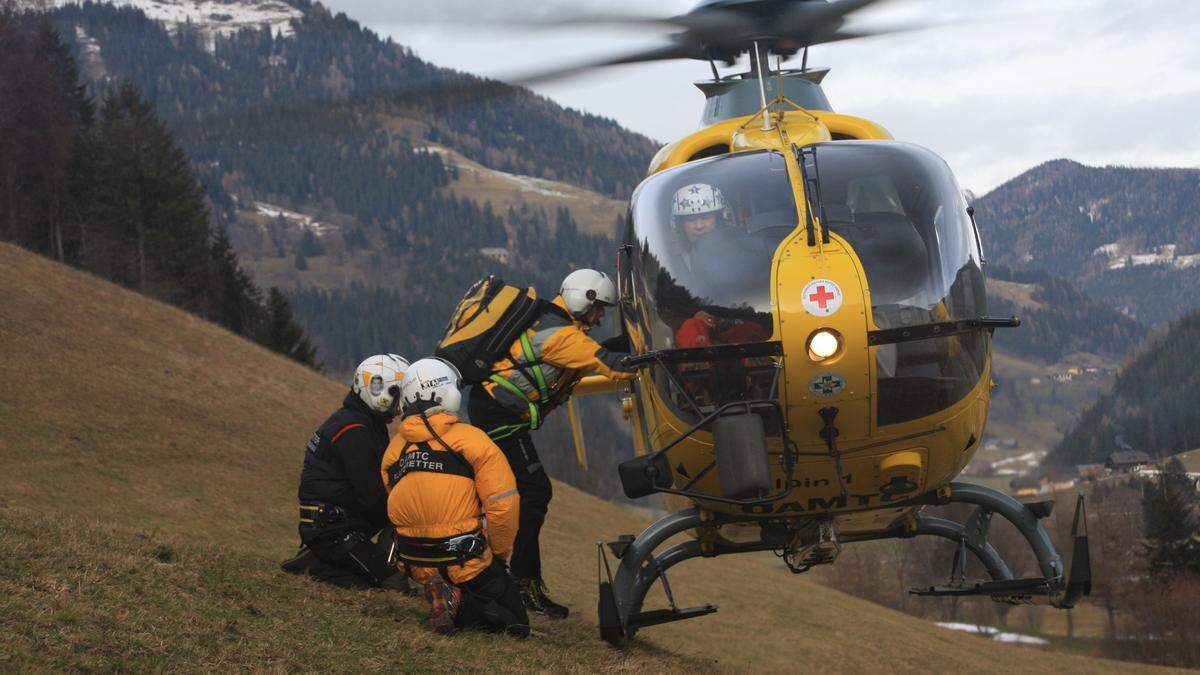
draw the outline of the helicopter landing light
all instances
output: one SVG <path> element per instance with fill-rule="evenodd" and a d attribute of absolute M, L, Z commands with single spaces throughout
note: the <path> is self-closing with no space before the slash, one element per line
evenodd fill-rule
<path fill-rule="evenodd" d="M 840 334 L 832 329 L 820 329 L 811 335 L 808 342 L 808 353 L 811 360 L 818 363 L 826 361 L 838 355 L 842 350 L 843 340 Z"/>

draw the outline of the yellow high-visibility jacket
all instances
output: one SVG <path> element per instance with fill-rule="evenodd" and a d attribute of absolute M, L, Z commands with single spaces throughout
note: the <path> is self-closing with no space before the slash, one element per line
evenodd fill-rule
<path fill-rule="evenodd" d="M 428 538 L 444 538 L 472 532 L 485 525 L 489 548 L 483 558 L 447 568 L 453 583 L 463 583 L 475 577 L 491 564 L 494 555 L 506 560 L 513 548 L 518 525 L 519 498 L 513 473 L 506 458 L 495 444 L 483 431 L 447 413 L 436 413 L 428 417 L 429 425 L 452 452 L 459 453 L 473 471 L 474 477 L 429 471 L 410 471 L 393 486 L 389 485 L 388 516 L 401 536 Z M 434 450 L 446 450 L 420 417 L 415 415 L 406 418 L 385 452 L 380 471 L 386 485 L 389 481 L 389 470 L 405 453 L 419 451 L 418 443 L 424 443 Z M 420 583 L 438 573 L 436 569 L 411 567 L 413 578 Z"/>
<path fill-rule="evenodd" d="M 492 369 L 497 376 L 506 380 L 524 395 L 519 399 L 514 391 L 493 381 L 484 383 L 484 387 L 497 402 L 516 413 L 527 417 L 530 403 L 536 404 L 543 417 L 554 405 L 561 404 L 563 391 L 571 387 L 586 373 L 591 372 L 615 379 L 632 379 L 637 371 L 622 369 L 618 360 L 626 355 L 609 352 L 589 335 L 590 326 L 572 318 L 562 297 L 558 295 L 552 303 L 562 312 L 547 311 L 525 332 L 525 340 L 518 340 L 511 346 L 508 357 L 493 364 Z M 540 369 L 547 395 L 543 400 L 541 385 L 537 381 L 535 369 Z M 527 365 L 532 355 L 535 365 Z M 526 355 L 527 345 L 532 354 Z"/>

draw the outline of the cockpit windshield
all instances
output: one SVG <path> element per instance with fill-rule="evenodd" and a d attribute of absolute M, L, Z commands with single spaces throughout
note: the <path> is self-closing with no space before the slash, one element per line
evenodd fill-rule
<path fill-rule="evenodd" d="M 654 351 L 764 342 L 771 339 L 774 324 L 771 312 L 771 271 L 775 250 L 798 225 L 797 207 L 783 156 L 776 151 L 733 154 L 683 165 L 648 178 L 634 194 L 632 209 L 632 260 L 628 281 L 644 304 L 635 311 L 650 350 Z M 770 396 L 776 369 L 769 357 L 734 361 L 679 364 L 672 379 L 687 382 L 687 392 L 672 392 L 672 396 L 692 397 L 693 409 L 707 409 L 725 402 Z"/>
<path fill-rule="evenodd" d="M 986 299 L 978 240 L 964 198 L 947 164 L 933 153 L 918 146 L 894 142 L 841 142 L 813 145 L 822 223 L 851 246 L 866 272 L 874 325 L 882 330 L 981 318 L 986 315 Z M 979 331 L 947 337 L 883 345 L 876 349 L 879 424 L 888 424 L 919 418 L 955 404 L 977 385 L 984 367 L 987 335 Z"/>

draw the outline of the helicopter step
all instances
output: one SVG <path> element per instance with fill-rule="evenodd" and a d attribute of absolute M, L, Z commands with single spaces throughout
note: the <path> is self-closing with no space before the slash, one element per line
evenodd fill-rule
<path fill-rule="evenodd" d="M 1034 604 L 1037 597 L 1050 597 L 1053 588 L 1045 578 L 1024 578 L 1008 580 L 980 582 L 962 586 L 943 586 L 915 587 L 909 590 L 910 594 L 923 597 L 990 597 L 997 602 L 1008 604 Z"/>

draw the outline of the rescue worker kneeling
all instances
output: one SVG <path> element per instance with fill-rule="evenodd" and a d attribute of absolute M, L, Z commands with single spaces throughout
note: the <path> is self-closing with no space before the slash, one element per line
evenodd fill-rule
<path fill-rule="evenodd" d="M 529 621 L 519 593 L 504 564 L 512 550 L 518 525 L 519 499 L 515 479 L 506 458 L 485 433 L 456 417 L 461 406 L 460 375 L 453 366 L 439 359 L 423 359 L 409 366 L 400 388 L 406 417 L 384 456 L 381 471 L 389 489 L 388 514 L 397 531 L 396 553 L 414 580 L 423 584 L 431 609 L 425 626 L 445 634 L 464 627 L 478 627 L 526 638 L 529 633 Z"/>
<path fill-rule="evenodd" d="M 399 410 L 401 381 L 409 362 L 394 354 L 380 354 L 364 360 L 356 370 L 349 392 L 338 409 L 316 431 L 308 441 L 298 488 L 301 548 L 296 555 L 282 564 L 283 571 L 299 574 L 307 570 L 314 579 L 345 587 L 378 587 L 401 581 L 393 576 L 397 568 L 389 562 L 390 525 L 387 515 L 387 492 L 385 482 L 380 480 L 378 468 L 390 440 L 387 428 Z M 377 532 L 382 532 L 378 544 L 371 541 Z"/>

